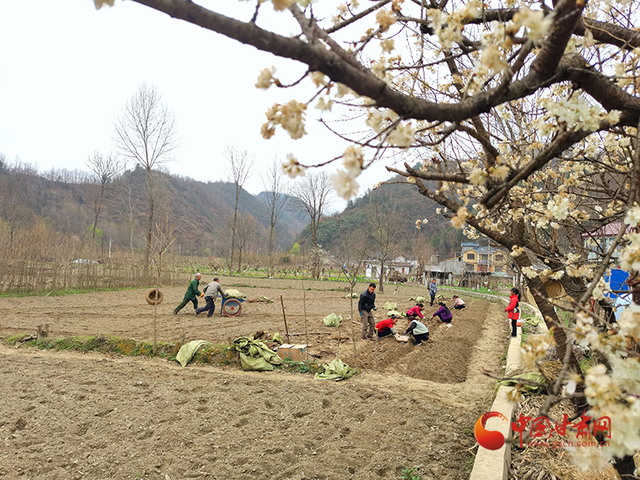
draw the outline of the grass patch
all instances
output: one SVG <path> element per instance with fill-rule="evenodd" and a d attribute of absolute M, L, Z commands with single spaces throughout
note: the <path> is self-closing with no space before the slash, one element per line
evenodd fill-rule
<path fill-rule="evenodd" d="M 46 296 L 54 297 L 87 293 L 107 291 L 119 291 L 136 289 L 141 287 L 119 287 L 117 288 L 87 289 L 69 289 L 46 292 L 26 292 L 6 293 L 0 294 L 0 298 L 18 298 L 23 297 Z"/>
<path fill-rule="evenodd" d="M 453 287 L 441 286 L 442 290 L 450 290 L 448 289 L 467 291 L 476 293 L 489 294 L 504 297 L 509 297 L 509 294 L 489 289 L 485 287 L 474 288 L 466 287 Z"/>
<path fill-rule="evenodd" d="M 143 342 L 130 339 L 125 339 L 113 336 L 108 337 L 100 335 L 96 336 L 31 339 L 23 342 L 24 339 L 30 337 L 30 335 L 17 335 L 5 339 L 5 343 L 12 345 L 16 345 L 20 343 L 25 346 L 46 350 L 74 351 L 83 352 L 95 351 L 100 353 L 113 354 L 124 356 L 140 356 L 153 357 L 153 344 L 148 342 Z M 172 353 L 174 357 L 177 351 L 176 345 L 172 343 L 158 342 L 158 356 L 165 357 Z"/>
<path fill-rule="evenodd" d="M 295 373 L 310 374 L 314 375 L 317 373 L 324 373 L 324 368 L 322 365 L 315 362 L 308 362 L 294 361 L 289 358 L 284 358 L 282 365 L 275 365 L 275 369 Z"/>
<path fill-rule="evenodd" d="M 46 350 L 86 352 L 91 351 L 110 355 L 154 357 L 152 343 L 116 337 L 97 336 L 30 339 L 31 334 L 14 335 L 3 340 L 7 344 L 13 346 L 18 345 Z M 239 357 L 229 344 L 212 344 L 208 343 L 199 348 L 191 360 L 190 364 L 205 364 L 221 366 L 232 365 L 240 366 Z M 324 372 L 324 367 L 320 364 L 313 362 L 299 362 L 286 358 L 281 365 L 276 365 L 275 369 L 293 373 L 312 374 Z M 168 342 L 158 342 L 157 351 L 157 356 L 174 362 L 177 354 L 182 345 Z"/>
<path fill-rule="evenodd" d="M 402 470 L 401 475 L 401 479 L 404 480 L 420 480 L 420 476 L 417 472 L 417 468 L 411 468 L 407 467 Z"/>
<path fill-rule="evenodd" d="M 585 355 L 584 357 L 579 363 L 582 373 L 586 375 L 589 369 L 590 369 L 598 364 L 597 360 L 590 356 Z"/>
<path fill-rule="evenodd" d="M 557 309 L 557 313 L 560 321 L 566 326 L 568 327 L 573 316 L 573 312 L 565 310 Z"/>

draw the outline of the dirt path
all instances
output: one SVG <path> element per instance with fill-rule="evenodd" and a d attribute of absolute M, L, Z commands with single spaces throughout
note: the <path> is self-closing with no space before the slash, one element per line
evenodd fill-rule
<path fill-rule="evenodd" d="M 433 335 L 427 346 L 417 348 L 387 339 L 378 342 L 378 368 L 375 372 L 375 342 L 357 342 L 357 361 L 350 341 L 340 346 L 345 362 L 360 362 L 364 372 L 347 381 L 336 383 L 314 381 L 310 376 L 282 373 L 248 373 L 231 367 L 193 366 L 185 367 L 160 359 L 127 358 L 0 347 L 0 438 L 3 444 L 0 454 L 0 478 L 149 478 L 170 479 L 193 478 L 246 479 L 258 477 L 284 479 L 399 478 L 403 468 L 418 467 L 422 479 L 468 479 L 473 422 L 490 407 L 494 383 L 480 373 L 483 368 L 496 371 L 505 348 L 505 328 L 500 305 L 470 299 L 467 311 L 457 313 L 451 330 L 430 326 Z M 54 298 L 0 299 L 1 336 L 33 330 L 33 325 L 49 320 L 53 336 L 104 333 L 149 340 L 153 317 L 148 306 L 141 304 L 142 291 L 96 293 Z M 175 340 L 179 335 L 215 341 L 261 329 L 282 331 L 281 305 L 248 304 L 238 320 L 169 315 L 183 291 L 167 289 L 158 324 L 161 340 Z M 307 291 L 307 327 L 316 332 L 332 331 L 318 324 L 328 312 L 347 314 L 349 302 L 329 284 L 321 284 L 322 290 Z M 290 292 L 286 284 L 239 288 L 250 297 L 265 295 L 276 300 L 284 293 L 291 332 L 305 331 L 299 292 Z M 405 309 L 416 288 L 403 287 L 394 297 L 387 293 L 377 301 L 395 300 Z M 328 335 L 314 335 L 311 349 L 335 351 L 337 342 Z"/>

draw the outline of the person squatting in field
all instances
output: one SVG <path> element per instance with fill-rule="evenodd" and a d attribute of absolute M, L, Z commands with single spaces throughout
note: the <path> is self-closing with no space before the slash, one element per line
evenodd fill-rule
<path fill-rule="evenodd" d="M 201 273 L 196 273 L 194 279 L 190 282 L 182 302 L 176 308 L 173 312 L 175 316 L 187 303 L 191 301 L 194 306 L 194 310 L 197 310 L 198 306 L 198 302 L 197 298 L 201 295 L 201 293 L 198 288 L 201 277 Z"/>
<path fill-rule="evenodd" d="M 410 308 L 407 312 L 407 318 L 409 319 L 413 319 L 417 317 L 421 319 L 425 318 L 424 317 L 422 313 L 423 304 L 421 303 L 417 303 L 414 307 Z"/>
<path fill-rule="evenodd" d="M 518 288 L 515 287 L 511 289 L 510 304 L 506 307 L 505 312 L 508 312 L 508 318 L 511 322 L 511 335 L 507 338 L 512 338 L 517 336 L 517 322 L 520 317 L 520 310 L 519 306 L 521 298 L 520 293 Z"/>
<path fill-rule="evenodd" d="M 362 340 L 372 339 L 374 334 L 375 320 L 371 311 L 376 310 L 375 301 L 376 296 L 374 292 L 376 287 L 376 283 L 370 283 L 368 288 L 360 296 L 358 304 L 358 309 L 361 317 L 362 325 Z"/>
<path fill-rule="evenodd" d="M 397 322 L 397 315 L 391 315 L 390 318 L 381 321 L 376 324 L 376 328 L 378 331 L 378 338 L 381 338 L 392 335 L 398 335 L 394 327 Z"/>
<path fill-rule="evenodd" d="M 465 308 L 466 307 L 466 303 L 460 297 L 456 295 L 453 296 L 454 303 L 452 307 L 453 308 L 457 310 L 460 310 Z"/>
<path fill-rule="evenodd" d="M 452 320 L 452 314 L 444 302 L 439 302 L 440 308 L 433 314 L 431 318 L 439 317 L 439 322 L 443 323 L 450 324 Z"/>
<path fill-rule="evenodd" d="M 403 334 L 411 334 L 414 338 L 414 346 L 420 346 L 429 339 L 429 331 L 427 327 L 423 323 L 418 320 L 414 319 L 408 319 L 409 323 L 409 327 L 407 329 Z"/>
<path fill-rule="evenodd" d="M 225 295 L 219 283 L 219 278 L 215 277 L 209 284 L 204 287 L 203 292 L 201 296 L 205 298 L 206 305 L 202 307 L 196 309 L 196 316 L 204 311 L 208 311 L 207 317 L 212 317 L 215 309 L 215 300 L 219 293 L 224 299 Z M 222 308 L 221 313 L 222 315 Z"/>

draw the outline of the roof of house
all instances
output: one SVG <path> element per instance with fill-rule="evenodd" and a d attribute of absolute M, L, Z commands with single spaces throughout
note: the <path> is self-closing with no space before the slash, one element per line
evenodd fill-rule
<path fill-rule="evenodd" d="M 463 254 L 470 250 L 473 250 L 479 253 L 487 254 L 491 254 L 500 251 L 500 249 L 488 246 L 476 246 L 472 247 L 470 246 L 465 249 L 463 245 L 462 255 Z"/>
<path fill-rule="evenodd" d="M 619 232 L 622 226 L 622 222 L 613 222 L 608 224 L 607 224 L 598 229 L 591 232 L 582 233 L 581 237 L 585 238 L 600 237 L 611 237 L 616 236 Z M 632 233 L 634 229 L 627 225 L 625 233 Z"/>
<path fill-rule="evenodd" d="M 428 265 L 424 267 L 426 271 L 447 273 L 460 274 L 464 273 L 465 269 L 465 263 L 457 260 L 447 260 L 434 265 Z"/>

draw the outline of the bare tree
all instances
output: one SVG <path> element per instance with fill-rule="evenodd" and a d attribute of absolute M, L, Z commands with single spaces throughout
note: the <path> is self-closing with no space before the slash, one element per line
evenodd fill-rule
<path fill-rule="evenodd" d="M 115 208 L 116 212 L 129 226 L 129 244 L 130 250 L 133 254 L 134 248 L 133 240 L 136 222 L 136 213 L 139 208 L 134 193 L 135 185 L 130 175 L 123 175 L 118 181 L 116 187 L 116 204 Z"/>
<path fill-rule="evenodd" d="M 417 273 L 420 277 L 424 277 L 425 267 L 426 265 L 431 263 L 432 256 L 434 255 L 435 251 L 432 244 L 424 234 L 420 234 L 413 239 L 412 244 L 412 250 L 418 263 Z"/>
<path fill-rule="evenodd" d="M 157 91 L 155 87 L 142 84 L 137 91 L 129 100 L 121 117 L 115 121 L 115 134 L 114 141 L 118 149 L 125 158 L 131 159 L 145 169 L 147 182 L 148 210 L 148 215 L 146 235 L 145 264 L 149 266 L 152 246 L 155 202 L 153 183 L 153 169 L 161 164 L 170 160 L 178 145 L 176 137 L 176 121 L 173 113 L 168 110 L 167 106 L 161 103 L 161 96 Z"/>
<path fill-rule="evenodd" d="M 94 220 L 92 228 L 92 247 L 95 243 L 95 237 L 98 220 L 102 207 L 104 195 L 107 185 L 118 174 L 123 170 L 126 164 L 120 161 L 117 157 L 112 154 L 106 156 L 95 150 L 94 153 L 88 157 L 86 164 L 91 171 L 95 175 L 95 179 L 97 183 L 97 188 L 93 196 L 93 200 Z"/>
<path fill-rule="evenodd" d="M 242 266 L 242 254 L 248 245 L 250 240 L 256 231 L 258 225 L 254 216 L 248 213 L 239 215 L 237 219 L 236 230 L 236 235 L 238 254 L 238 272 L 241 272 Z"/>
<path fill-rule="evenodd" d="M 229 264 L 230 266 L 233 261 L 234 252 L 238 241 L 237 234 L 238 209 L 239 195 L 244 185 L 251 174 L 253 166 L 253 159 L 249 158 L 249 154 L 246 150 L 241 152 L 236 150 L 233 146 L 228 146 L 222 155 L 230 162 L 230 169 L 229 174 L 230 180 L 235 184 L 235 201 L 234 214 L 232 226 L 232 240 Z"/>
<path fill-rule="evenodd" d="M 15 168 L 7 168 L 6 157 L 3 156 L 2 161 L 6 172 L 0 178 L 0 218 L 9 225 L 9 252 L 13 251 L 14 243 L 14 235 L 16 226 L 22 223 L 27 224 L 32 220 L 33 212 L 27 205 L 34 186 L 31 180 L 32 176 L 21 171 L 17 162 Z"/>
<path fill-rule="evenodd" d="M 157 256 L 157 261 L 154 262 L 156 269 L 154 305 L 153 320 L 153 349 L 154 355 L 157 354 L 157 301 L 159 297 L 159 288 L 161 285 L 161 274 L 163 266 L 163 255 L 176 240 L 175 233 L 175 228 L 171 221 L 171 211 L 170 204 L 167 202 L 165 217 L 161 224 L 155 224 L 153 239 L 154 243 L 153 247 L 154 251 Z"/>
<path fill-rule="evenodd" d="M 315 173 L 313 172 L 301 178 L 292 188 L 292 194 L 300 200 L 302 211 L 309 216 L 310 222 L 310 232 L 312 243 L 312 276 L 315 280 L 319 277 L 320 249 L 317 238 L 318 227 L 327 207 L 333 198 L 334 191 L 328 174 L 323 171 Z"/>
<path fill-rule="evenodd" d="M 332 252 L 334 257 L 339 263 L 338 267 L 349 283 L 350 289 L 350 319 L 354 319 L 354 289 L 356 285 L 358 276 L 364 264 L 364 260 L 369 254 L 371 246 L 365 231 L 362 229 L 355 229 L 345 233 L 342 227 L 342 219 L 337 218 L 339 235 L 338 243 L 334 248 Z M 357 358 L 356 343 L 356 336 L 354 328 L 354 322 L 351 320 L 350 325 L 354 358 Z M 338 341 L 338 350 L 340 345 Z"/>
<path fill-rule="evenodd" d="M 379 290 L 382 294 L 384 290 L 385 263 L 389 262 L 399 251 L 399 244 L 401 232 L 397 227 L 397 209 L 394 204 L 382 206 L 378 203 L 373 203 L 370 217 L 369 218 L 369 233 L 375 243 L 379 256 L 380 263 L 379 282 Z"/>
<path fill-rule="evenodd" d="M 288 185 L 284 182 L 284 177 L 278 160 L 274 159 L 267 169 L 262 179 L 265 190 L 262 198 L 268 210 L 270 222 L 269 230 L 268 251 L 268 276 L 274 275 L 273 259 L 272 259 L 275 240 L 277 236 L 276 226 L 284 213 L 288 207 L 290 202 L 289 189 Z"/>

